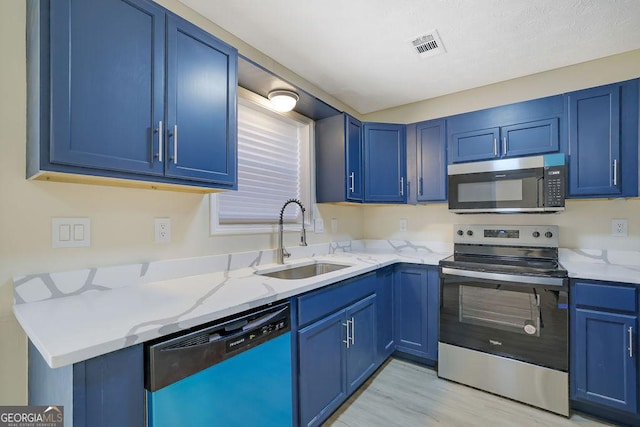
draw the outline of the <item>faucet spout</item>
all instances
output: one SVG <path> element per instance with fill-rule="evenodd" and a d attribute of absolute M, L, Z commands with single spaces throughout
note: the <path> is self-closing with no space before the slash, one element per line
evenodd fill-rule
<path fill-rule="evenodd" d="M 289 257 L 291 254 L 284 248 L 283 241 L 284 225 L 284 221 L 283 217 L 285 209 L 289 204 L 294 203 L 298 205 L 301 209 L 302 215 L 302 228 L 300 240 L 300 246 L 307 246 L 306 238 L 305 221 L 305 213 L 306 209 L 300 201 L 296 199 L 290 199 L 286 201 L 281 209 L 279 219 L 279 236 L 278 240 L 277 261 L 278 264 L 284 264 L 284 258 Z"/>

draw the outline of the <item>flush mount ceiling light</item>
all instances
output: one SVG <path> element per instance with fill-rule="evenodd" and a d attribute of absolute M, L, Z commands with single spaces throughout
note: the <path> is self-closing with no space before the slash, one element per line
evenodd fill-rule
<path fill-rule="evenodd" d="M 268 93 L 268 97 L 271 107 L 276 110 L 280 112 L 287 112 L 292 110 L 295 106 L 299 98 L 298 94 L 292 91 L 288 90 L 274 90 Z"/>

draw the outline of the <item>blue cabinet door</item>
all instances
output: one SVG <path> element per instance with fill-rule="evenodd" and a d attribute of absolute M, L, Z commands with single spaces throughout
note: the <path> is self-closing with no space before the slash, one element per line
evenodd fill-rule
<path fill-rule="evenodd" d="M 501 149 L 502 157 L 515 157 L 535 154 L 539 154 L 559 151 L 559 121 L 557 117 L 548 119 L 523 123 L 501 127 L 501 133 L 502 145 Z"/>
<path fill-rule="evenodd" d="M 145 425 L 145 401 L 143 345 L 140 344 L 78 363 L 73 365 L 73 425 L 80 426 L 111 427 L 109 426 L 137 427 Z"/>
<path fill-rule="evenodd" d="M 49 161 L 54 164 L 85 167 L 102 170 L 141 173 L 148 175 L 163 175 L 163 165 L 160 160 L 158 127 L 164 116 L 164 67 L 165 11 L 150 0 L 62 0 L 50 2 L 51 130 Z"/>
<path fill-rule="evenodd" d="M 346 353 L 346 366 L 347 394 L 351 394 L 356 389 L 375 371 L 377 358 L 376 335 L 377 331 L 376 310 L 376 295 L 374 294 L 352 305 L 345 310 L 346 318 L 350 323 L 350 332 L 349 337 L 351 342 Z"/>
<path fill-rule="evenodd" d="M 616 196 L 634 196 L 638 194 L 638 80 L 573 92 L 567 95 L 569 126 L 569 196 L 579 197 Z"/>
<path fill-rule="evenodd" d="M 636 360 L 638 348 L 636 344 L 637 317 L 629 315 L 576 308 L 575 313 L 575 341 L 573 373 L 574 379 L 574 398 L 604 405 L 608 407 L 636 414 L 637 409 L 637 397 L 638 377 Z"/>
<path fill-rule="evenodd" d="M 228 185 L 232 186 L 236 180 L 236 121 L 237 51 L 209 34 L 175 15 L 168 15 L 167 24 L 167 127 L 166 150 L 168 154 L 166 176 L 185 178 Z"/>
<path fill-rule="evenodd" d="M 365 202 L 384 203 L 406 203 L 406 150 L 405 125 L 389 124 L 365 123 L 363 127 L 364 131 L 364 159 L 365 191 L 364 196 Z"/>
<path fill-rule="evenodd" d="M 347 180 L 346 187 L 346 199 L 350 201 L 355 201 L 362 202 L 364 194 L 363 189 L 364 188 L 362 164 L 363 160 L 362 153 L 363 148 L 362 135 L 362 124 L 351 116 L 345 115 L 346 151 Z"/>
<path fill-rule="evenodd" d="M 299 331 L 299 402 L 300 424 L 304 426 L 318 425 L 346 399 L 346 353 L 346 327 L 342 324 L 346 324 L 344 310 L 316 322 Z"/>
<path fill-rule="evenodd" d="M 500 129 L 497 127 L 470 131 L 453 134 L 449 146 L 449 158 L 452 163 L 464 162 L 480 160 L 486 160 L 498 158 L 500 154 L 498 141 L 500 136 Z"/>
<path fill-rule="evenodd" d="M 395 349 L 394 330 L 393 326 L 394 324 L 394 272 L 393 267 L 387 267 L 377 271 L 378 287 L 376 293 L 377 297 L 377 309 L 378 313 L 377 320 L 377 330 L 378 362 L 382 363 L 392 354 Z"/>
<path fill-rule="evenodd" d="M 396 270 L 395 285 L 395 334 L 397 350 L 416 356 L 437 361 L 438 318 L 439 298 L 438 273 L 436 268 L 412 267 L 401 266 Z"/>
<path fill-rule="evenodd" d="M 417 159 L 417 202 L 446 201 L 447 197 L 447 169 L 445 120 L 436 120 L 417 124 L 416 129 Z"/>

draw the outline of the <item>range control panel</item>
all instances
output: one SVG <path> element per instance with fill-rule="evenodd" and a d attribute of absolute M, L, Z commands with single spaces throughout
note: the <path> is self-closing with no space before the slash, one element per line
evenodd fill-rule
<path fill-rule="evenodd" d="M 559 241 L 559 227 L 552 225 L 539 225 L 535 226 L 527 225 L 486 225 L 464 224 L 454 224 L 454 243 L 479 244 L 511 246 L 556 247 L 558 247 Z"/>

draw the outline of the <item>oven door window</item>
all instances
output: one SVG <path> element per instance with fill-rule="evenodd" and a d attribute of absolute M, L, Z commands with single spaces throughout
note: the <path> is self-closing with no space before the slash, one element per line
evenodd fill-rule
<path fill-rule="evenodd" d="M 543 286 L 449 275 L 443 274 L 441 278 L 441 292 L 439 341 L 444 343 L 519 360 L 564 371 L 568 370 L 568 287 Z"/>
<path fill-rule="evenodd" d="M 459 289 L 459 321 L 464 324 L 470 324 L 522 334 L 539 336 L 540 330 L 540 305 L 539 296 L 533 287 L 524 292 L 517 292 L 492 288 L 487 288 L 461 285 Z"/>

